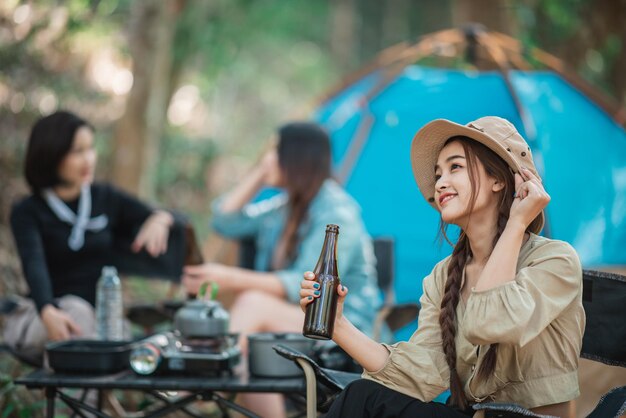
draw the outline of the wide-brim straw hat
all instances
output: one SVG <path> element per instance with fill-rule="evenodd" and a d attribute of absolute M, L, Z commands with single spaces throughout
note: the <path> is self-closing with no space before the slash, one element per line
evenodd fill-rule
<path fill-rule="evenodd" d="M 474 140 L 484 145 L 493 151 L 505 161 L 514 173 L 520 173 L 522 166 L 528 169 L 540 179 L 533 160 L 530 148 L 513 124 L 503 118 L 492 116 L 486 116 L 463 125 L 444 119 L 437 119 L 425 125 L 416 133 L 411 146 L 411 159 L 414 176 L 421 193 L 431 206 L 437 210 L 435 199 L 435 167 L 440 151 L 449 139 L 456 136 L 463 136 Z M 530 232 L 539 233 L 543 228 L 545 221 L 545 216 L 543 210 L 530 225 Z"/>

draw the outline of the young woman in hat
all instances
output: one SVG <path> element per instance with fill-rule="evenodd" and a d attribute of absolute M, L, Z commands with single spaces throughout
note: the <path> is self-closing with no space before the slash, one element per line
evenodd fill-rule
<path fill-rule="evenodd" d="M 457 225 L 461 230 L 452 255 L 439 262 L 424 280 L 418 328 L 409 341 L 391 345 L 379 344 L 366 337 L 342 315 L 342 307 L 349 289 L 339 287 L 339 304 L 333 339 L 364 367 L 364 378 L 349 385 L 334 403 L 327 417 L 351 416 L 368 417 L 413 417 L 417 416 L 462 417 L 472 416 L 471 404 L 490 401 L 515 403 L 542 414 L 572 418 L 571 401 L 579 395 L 577 372 L 585 320 L 582 304 L 582 270 L 577 254 L 567 243 L 537 236 L 544 224 L 544 209 L 550 200 L 536 171 L 529 147 L 511 123 L 498 117 L 484 117 L 464 126 L 445 120 L 436 120 L 423 127 L 413 140 L 411 157 L 415 178 L 424 197 L 440 213 L 443 235 L 447 224 Z M 313 291 L 313 273 L 307 271 L 301 284 L 301 305 L 303 309 L 316 297 Z M 451 391 L 449 406 L 430 402 L 447 388 Z"/>
<path fill-rule="evenodd" d="M 173 216 L 168 212 L 156 210 L 108 184 L 93 182 L 97 155 L 94 146 L 93 128 L 84 120 L 71 112 L 59 111 L 38 120 L 33 127 L 28 142 L 24 167 L 25 178 L 33 193 L 13 205 L 11 213 L 11 227 L 30 292 L 29 298 L 20 299 L 18 308 L 5 317 L 4 340 L 24 357 L 36 363 L 40 361 L 46 341 L 61 341 L 76 337 L 92 337 L 95 333 L 94 307 L 96 296 L 96 284 L 103 266 L 114 262 L 110 258 L 114 239 L 130 230 L 139 230 L 132 245 L 132 250 L 137 252 L 144 247 L 153 258 L 165 252 Z"/>
<path fill-rule="evenodd" d="M 231 330 L 239 333 L 242 350 L 246 348 L 248 334 L 258 332 L 301 332 L 304 318 L 299 306 L 301 273 L 315 266 L 324 240 L 326 224 L 350 225 L 340 230 L 338 260 L 343 282 L 351 287 L 351 300 L 345 301 L 344 314 L 366 334 L 372 331 L 374 317 L 382 301 L 378 291 L 372 242 L 364 226 L 358 204 L 331 177 L 331 149 L 328 134 L 317 124 L 305 122 L 292 122 L 278 129 L 278 143 L 276 148 L 265 154 L 260 163 L 231 191 L 214 202 L 212 223 L 217 232 L 229 238 L 253 238 L 257 247 L 253 270 L 213 263 L 186 267 L 183 282 L 189 292 L 195 293 L 204 281 L 216 282 L 221 289 L 229 289 L 237 295 L 231 310 Z M 274 395 L 261 395 L 247 394 L 243 403 L 261 416 L 278 417 L 285 415 L 282 400 Z M 282 188 L 285 192 L 270 199 L 252 203 L 259 190 L 266 186 Z"/>

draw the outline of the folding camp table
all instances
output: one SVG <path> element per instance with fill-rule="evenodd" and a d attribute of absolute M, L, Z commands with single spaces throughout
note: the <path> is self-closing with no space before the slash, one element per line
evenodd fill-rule
<path fill-rule="evenodd" d="M 115 389 L 143 391 L 164 404 L 159 409 L 147 413 L 144 417 L 156 418 L 175 411 L 181 411 L 190 416 L 197 416 L 186 407 L 191 403 L 198 400 L 213 401 L 218 405 L 224 416 L 228 416 L 228 410 L 235 410 L 248 417 L 258 417 L 253 413 L 223 397 L 223 393 L 241 393 L 245 392 L 295 394 L 304 393 L 306 388 L 304 378 L 262 378 L 236 374 L 220 376 L 139 376 L 130 371 L 123 371 L 115 374 L 99 375 L 58 374 L 50 370 L 40 369 L 18 379 L 14 382 L 30 389 L 43 388 L 46 394 L 46 416 L 50 418 L 54 417 L 56 399 L 60 400 L 80 416 L 87 412 L 102 418 L 110 417 L 102 411 L 102 391 Z M 98 408 L 89 405 L 82 399 L 70 396 L 63 390 L 73 388 L 98 390 Z M 171 399 L 162 392 L 181 391 L 185 394 L 175 399 Z"/>

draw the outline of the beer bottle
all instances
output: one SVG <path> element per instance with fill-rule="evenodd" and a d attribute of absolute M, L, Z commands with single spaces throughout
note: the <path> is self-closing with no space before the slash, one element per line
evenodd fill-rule
<path fill-rule="evenodd" d="M 184 265 L 200 265 L 204 263 L 204 260 L 197 241 L 196 237 L 195 232 L 191 224 L 185 224 L 185 252 Z"/>
<path fill-rule="evenodd" d="M 183 261 L 185 266 L 190 265 L 200 265 L 204 263 L 204 260 L 196 238 L 195 232 L 191 224 L 186 224 L 184 229 L 185 231 L 185 252 Z M 187 292 L 187 299 L 190 300 L 196 299 L 197 295 L 193 293 Z"/>
<path fill-rule="evenodd" d="M 303 335 L 309 338 L 327 340 L 332 338 L 336 314 L 338 296 L 337 288 L 340 283 L 340 279 L 337 264 L 337 243 L 339 231 L 339 225 L 329 224 L 326 228 L 326 234 L 320 256 L 314 270 L 315 280 L 319 285 L 320 296 L 307 305 L 303 330 Z"/>

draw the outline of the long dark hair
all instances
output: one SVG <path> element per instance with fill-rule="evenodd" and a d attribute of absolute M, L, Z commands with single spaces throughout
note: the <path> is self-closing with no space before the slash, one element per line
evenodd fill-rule
<path fill-rule="evenodd" d="M 465 265 L 472 254 L 468 238 L 462 228 L 459 238 L 455 246 L 449 262 L 444 294 L 442 300 L 439 321 L 441 329 L 443 349 L 450 372 L 450 390 L 452 403 L 464 409 L 467 405 L 463 391 L 463 386 L 456 368 L 456 349 L 455 340 L 457 319 L 456 310 L 460 297 L 462 276 Z M 499 193 L 497 224 L 496 232 L 492 245 L 493 250 L 507 223 L 515 189 L 515 181 L 507 163 L 487 147 L 478 142 L 466 137 L 458 136 L 449 139 L 446 143 L 459 142 L 462 146 L 465 153 L 472 192 L 468 208 L 472 209 L 476 201 L 479 187 L 478 176 L 478 162 L 482 163 L 488 175 L 503 183 L 504 187 Z M 479 379 L 488 379 L 493 373 L 496 365 L 498 344 L 491 344 L 482 362 L 477 374 Z M 440 234 L 449 241 L 446 235 L 446 224 L 441 220 Z"/>
<path fill-rule="evenodd" d="M 32 128 L 28 142 L 24 166 L 24 176 L 33 193 L 39 194 L 43 189 L 60 185 L 62 181 L 58 174 L 59 165 L 71 149 L 76 132 L 81 126 L 86 126 L 93 130 L 90 124 L 73 113 L 65 111 L 59 111 L 39 119 Z"/>
<path fill-rule="evenodd" d="M 281 261 L 282 266 L 275 266 L 282 267 L 295 256 L 295 251 L 299 241 L 298 228 L 307 216 L 309 206 L 325 180 L 330 177 L 331 169 L 331 156 L 329 135 L 319 125 L 308 122 L 294 122 L 282 126 L 279 130 L 279 140 L 277 149 L 279 165 L 288 195 L 288 208 L 289 213 L 281 239 L 285 243 L 283 256 L 276 257 Z"/>

